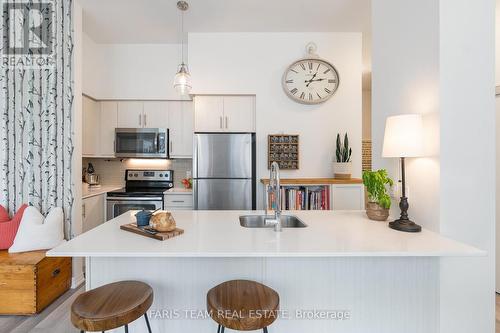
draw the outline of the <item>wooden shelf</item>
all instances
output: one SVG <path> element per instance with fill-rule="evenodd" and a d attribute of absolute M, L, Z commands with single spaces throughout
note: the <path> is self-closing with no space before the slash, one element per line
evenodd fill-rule
<path fill-rule="evenodd" d="M 280 181 L 280 185 L 319 185 L 342 184 L 362 184 L 362 179 L 356 178 L 346 179 L 324 178 L 282 178 Z M 260 179 L 261 183 L 265 184 L 269 184 L 269 179 Z"/>

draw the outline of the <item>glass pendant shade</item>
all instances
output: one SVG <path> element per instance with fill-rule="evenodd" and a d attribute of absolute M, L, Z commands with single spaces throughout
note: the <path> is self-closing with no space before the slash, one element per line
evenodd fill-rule
<path fill-rule="evenodd" d="M 176 90 L 180 95 L 186 95 L 190 93 L 192 87 L 191 82 L 189 71 L 186 64 L 182 63 L 179 67 L 174 79 L 174 87 Z"/>

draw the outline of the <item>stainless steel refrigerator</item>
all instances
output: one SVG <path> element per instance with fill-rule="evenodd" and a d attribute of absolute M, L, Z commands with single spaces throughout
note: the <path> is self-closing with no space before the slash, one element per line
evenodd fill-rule
<path fill-rule="evenodd" d="M 201 210 L 250 210 L 255 209 L 256 201 L 255 150 L 255 134 L 247 133 L 195 133 L 194 138 L 193 171 L 193 191 L 194 209 Z"/>

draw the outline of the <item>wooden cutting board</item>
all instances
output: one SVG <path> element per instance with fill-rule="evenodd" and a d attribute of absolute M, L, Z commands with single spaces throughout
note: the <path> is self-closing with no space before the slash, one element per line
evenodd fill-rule
<path fill-rule="evenodd" d="M 129 224 L 122 225 L 121 224 L 120 229 L 137 234 L 162 241 L 180 235 L 184 233 L 184 229 L 176 228 L 175 230 L 168 232 L 157 232 L 156 234 L 150 233 L 140 228 L 134 223 Z"/>

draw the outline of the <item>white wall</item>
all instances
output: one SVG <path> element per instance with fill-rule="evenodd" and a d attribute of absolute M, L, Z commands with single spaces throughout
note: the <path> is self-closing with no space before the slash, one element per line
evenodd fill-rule
<path fill-rule="evenodd" d="M 98 44 L 85 34 L 84 41 L 84 61 L 83 92 L 97 99 L 160 99 L 177 100 L 181 98 L 173 88 L 173 80 L 181 58 L 181 51 L 180 44 Z"/>
<path fill-rule="evenodd" d="M 372 4 L 373 15 L 372 20 L 373 34 L 372 67 L 372 125 L 373 169 L 387 168 L 394 180 L 400 179 L 399 163 L 397 159 L 385 159 L 381 157 L 386 116 L 405 113 L 418 113 L 425 114 L 427 119 L 435 123 L 439 120 L 436 114 L 438 110 L 439 57 L 438 13 L 438 2 L 431 0 L 416 1 L 412 0 L 397 1 L 391 0 L 383 0 Z M 428 133 L 429 141 L 427 158 L 411 159 L 407 160 L 407 184 L 410 207 L 409 211 L 410 217 L 427 228 L 437 231 L 439 227 L 439 159 L 434 157 L 439 149 L 439 137 L 434 133 Z M 398 214 L 398 200 L 394 200 L 393 215 Z"/>
<path fill-rule="evenodd" d="M 464 260 L 452 259 L 443 261 L 441 269 L 441 331 L 446 332 L 494 332 L 495 316 L 494 278 L 495 192 L 495 103 L 494 99 L 495 71 L 495 0 L 475 1 L 472 7 L 469 0 L 440 0 L 440 98 L 441 134 L 440 229 L 442 234 L 488 251 L 488 257 Z M 480 183 L 469 174 L 471 169 L 485 181 Z M 462 84 L 463 73 L 467 73 L 467 84 Z"/>
<path fill-rule="evenodd" d="M 496 34 L 496 42 L 495 46 L 496 50 L 495 55 L 496 53 L 496 86 L 500 86 L 500 0 L 496 0 L 496 18 L 495 22 L 496 22 L 495 26 Z"/>
<path fill-rule="evenodd" d="M 385 119 L 388 115 L 403 113 L 420 113 L 425 115 L 427 135 L 427 157 L 409 161 L 408 175 L 410 190 L 410 216 L 424 226 L 487 251 L 489 257 L 469 259 L 459 258 L 442 260 L 440 271 L 440 332 L 449 333 L 494 332 L 494 283 L 495 159 L 494 81 L 494 0 L 476 1 L 472 7 L 469 0 L 378 0 L 372 3 L 373 11 L 373 117 L 374 167 L 389 167 L 394 176 L 398 177 L 397 164 L 380 158 Z M 467 73 L 467 84 L 462 83 L 463 73 Z"/>
<path fill-rule="evenodd" d="M 257 128 L 257 178 L 268 177 L 267 160 L 267 134 L 282 133 L 300 134 L 300 169 L 295 171 L 283 170 L 282 177 L 331 177 L 336 133 L 348 132 L 353 151 L 354 177 L 361 177 L 361 102 L 362 98 L 361 83 L 362 70 L 361 55 L 361 34 L 357 33 L 190 33 L 189 38 L 189 60 L 193 81 L 193 93 L 198 94 L 256 94 Z M 308 106 L 294 102 L 286 96 L 281 87 L 281 78 L 287 66 L 296 60 L 305 56 L 305 45 L 312 41 L 317 44 L 319 56 L 332 62 L 339 72 L 341 84 L 338 91 L 330 100 L 320 105 Z"/>

